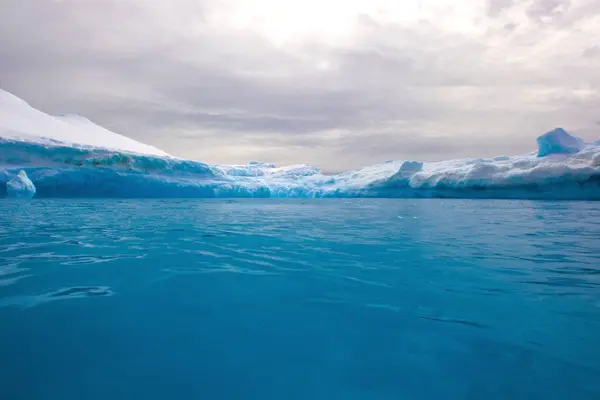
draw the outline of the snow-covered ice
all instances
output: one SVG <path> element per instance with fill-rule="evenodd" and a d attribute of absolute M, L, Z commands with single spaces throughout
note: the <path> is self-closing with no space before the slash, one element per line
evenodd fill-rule
<path fill-rule="evenodd" d="M 25 171 L 21 170 L 11 179 L 6 183 L 8 197 L 17 198 L 30 198 L 34 196 L 36 192 L 36 189 L 34 185 L 27 175 Z"/>
<path fill-rule="evenodd" d="M 16 96 L 0 90 L 0 197 L 8 195 L 8 185 L 22 170 L 37 190 L 36 197 L 357 197 L 445 197 L 468 198 L 577 199 L 600 199 L 600 141 L 587 143 L 559 128 L 538 137 L 538 150 L 521 156 L 467 159 L 424 163 L 416 161 L 391 161 L 335 175 L 325 175 L 316 167 L 304 164 L 281 167 L 266 163 L 252 162 L 247 165 L 212 165 L 200 162 L 175 158 L 160 150 L 107 130 L 80 116 L 51 116 L 33 108 Z"/>
<path fill-rule="evenodd" d="M 52 116 L 44 113 L 32 107 L 23 100 L 7 92 L 0 89 L 0 138 L 31 142 L 46 145 L 73 145 L 99 147 L 142 154 L 147 154 L 161 156 L 167 156 L 168 154 L 154 147 L 136 141 L 108 130 L 95 124 L 82 116 L 72 115 Z"/>

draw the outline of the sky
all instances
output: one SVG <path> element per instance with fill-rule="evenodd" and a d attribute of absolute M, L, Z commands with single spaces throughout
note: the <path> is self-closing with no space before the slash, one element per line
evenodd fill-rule
<path fill-rule="evenodd" d="M 244 163 L 254 160 L 279 164 L 312 163 L 328 172 L 337 172 L 393 159 L 430 161 L 464 157 L 512 155 L 536 150 L 535 137 L 558 126 L 589 140 L 600 138 L 600 0 L 182 0 L 0 0 L 0 87 L 28 101 L 33 106 L 51 114 L 78 113 L 114 131 L 165 150 L 175 156 L 215 163 Z"/>

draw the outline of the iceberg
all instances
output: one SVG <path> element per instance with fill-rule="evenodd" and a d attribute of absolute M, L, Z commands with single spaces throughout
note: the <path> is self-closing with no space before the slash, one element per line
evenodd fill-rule
<path fill-rule="evenodd" d="M 15 177 L 11 179 L 6 183 L 7 189 L 7 193 L 8 197 L 17 198 L 30 198 L 34 196 L 36 192 L 36 189 L 34 185 L 27 175 L 25 171 L 21 170 Z"/>
<path fill-rule="evenodd" d="M 41 145 L 51 146 L 55 144 L 69 146 L 85 146 L 109 148 L 120 151 L 161 156 L 168 156 L 168 154 L 152 146 L 147 145 L 108 130 L 95 124 L 82 116 L 72 115 L 52 116 L 44 113 L 30 106 L 23 100 L 7 92 L 0 89 L 0 138 L 37 143 Z"/>
<path fill-rule="evenodd" d="M 527 154 L 512 157 L 476 158 L 424 163 L 417 161 L 391 161 L 334 175 L 323 174 L 318 167 L 304 164 L 279 167 L 272 164 L 254 161 L 246 165 L 216 165 L 173 157 L 161 150 L 107 130 L 82 117 L 72 115 L 52 116 L 35 109 L 16 96 L 0 90 L 0 197 L 14 196 L 16 186 L 25 188 L 21 193 L 35 193 L 35 197 L 92 197 L 153 198 L 176 197 L 200 198 L 209 197 L 389 197 L 541 199 L 600 200 L 600 142 L 586 143 L 559 127 L 537 138 L 538 149 Z"/>

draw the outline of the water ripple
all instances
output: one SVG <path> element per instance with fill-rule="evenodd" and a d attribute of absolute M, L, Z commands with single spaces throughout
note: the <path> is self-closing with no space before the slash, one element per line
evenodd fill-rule
<path fill-rule="evenodd" d="M 64 288 L 54 291 L 38 295 L 28 295 L 8 297 L 0 299 L 0 308 L 5 307 L 31 308 L 42 304 L 58 300 L 71 299 L 79 299 L 89 297 L 102 297 L 115 295 L 109 287 L 97 286 L 87 286 L 85 287 L 74 287 Z"/>
<path fill-rule="evenodd" d="M 137 201 L 55 200 L 0 203 L 0 319 L 12 318 L 12 328 L 28 318 L 63 318 L 65 324 L 89 323 L 89 331 L 112 337 L 119 329 L 144 327 L 143 334 L 159 343 L 171 343 L 170 353 L 187 354 L 182 345 L 201 346 L 205 335 L 216 334 L 208 346 L 218 348 L 214 354 L 244 354 L 263 336 L 276 354 L 302 352 L 287 364 L 310 365 L 300 356 L 313 357 L 310 362 L 331 366 L 336 372 L 354 368 L 353 381 L 371 373 L 372 365 L 385 365 L 377 371 L 390 371 L 389 385 L 427 363 L 413 354 L 417 342 L 434 369 L 446 361 L 445 371 L 459 370 L 469 379 L 484 358 L 502 366 L 501 373 L 531 377 L 550 363 L 559 374 L 548 371 L 544 378 L 558 376 L 573 383 L 570 390 L 581 387 L 575 377 L 589 370 L 595 378 L 600 371 L 597 337 L 600 331 L 600 204 L 581 202 L 558 203 L 547 202 L 428 200 L 381 200 L 342 201 L 241 200 L 230 204 L 206 200 Z M 96 317 L 113 323 L 112 330 L 94 325 Z M 67 308 L 78 315 L 72 319 L 65 317 Z M 31 312 L 22 309 L 49 304 Z M 414 355 L 420 363 L 408 364 Z"/>

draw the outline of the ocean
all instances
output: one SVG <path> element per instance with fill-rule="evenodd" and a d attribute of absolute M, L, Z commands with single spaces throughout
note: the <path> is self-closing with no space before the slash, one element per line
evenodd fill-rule
<path fill-rule="evenodd" d="M 578 202 L 415 199 L 360 199 L 112 200 L 0 200 L 0 400 L 145 399 L 600 399 L 600 202 Z"/>

